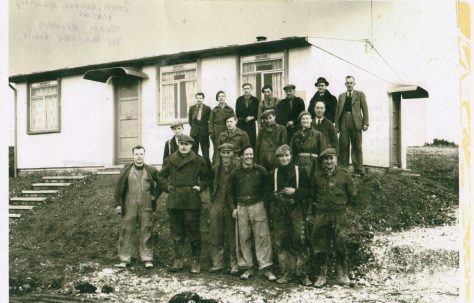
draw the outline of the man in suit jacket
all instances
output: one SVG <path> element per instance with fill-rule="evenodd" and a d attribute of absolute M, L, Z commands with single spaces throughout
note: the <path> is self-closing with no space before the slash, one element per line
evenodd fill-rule
<path fill-rule="evenodd" d="M 351 146 L 351 157 L 354 170 L 354 173 L 364 175 L 365 171 L 363 165 L 362 138 L 362 131 L 367 131 L 369 124 L 369 114 L 365 94 L 361 91 L 354 90 L 355 80 L 354 76 L 346 76 L 345 84 L 347 91 L 339 96 L 336 111 L 336 130 L 339 134 L 339 162 L 341 166 L 347 168 L 349 165 L 349 149 Z"/>
<path fill-rule="evenodd" d="M 276 120 L 279 125 L 284 125 L 287 129 L 287 134 L 288 144 L 290 144 L 292 138 L 297 129 L 298 121 L 299 114 L 305 110 L 305 105 L 303 99 L 295 96 L 295 85 L 289 84 L 284 87 L 286 98 L 281 100 L 278 104 L 276 108 Z"/>
<path fill-rule="evenodd" d="M 192 149 L 197 155 L 199 148 L 199 144 L 201 147 L 202 155 L 208 165 L 210 166 L 209 150 L 209 146 L 210 142 L 209 139 L 208 124 L 211 111 L 210 107 L 204 104 L 203 104 L 205 96 L 202 92 L 195 93 L 196 103 L 189 108 L 188 120 L 191 128 L 190 133 L 194 140 Z"/>
<path fill-rule="evenodd" d="M 251 95 L 252 84 L 248 83 L 243 83 L 242 87 L 244 94 L 236 99 L 236 115 L 238 120 L 237 127 L 245 131 L 249 137 L 252 147 L 255 148 L 256 140 L 256 122 L 258 114 L 259 101 L 256 97 Z"/>
<path fill-rule="evenodd" d="M 331 94 L 327 88 L 329 82 L 323 77 L 319 77 L 314 85 L 317 87 L 317 91 L 314 95 L 310 101 L 308 108 L 308 112 L 310 112 L 313 120 L 313 122 L 316 116 L 315 110 L 315 106 L 318 101 L 322 101 L 324 104 L 326 110 L 325 111 L 324 116 L 328 119 L 333 123 L 335 122 L 335 116 L 337 104 L 337 100 L 335 96 Z"/>
<path fill-rule="evenodd" d="M 315 113 L 315 117 L 312 122 L 314 128 L 318 131 L 322 133 L 324 137 L 326 145 L 326 148 L 332 147 L 338 150 L 338 140 L 335 128 L 332 122 L 324 115 L 325 111 L 325 105 L 323 101 L 316 101 L 314 108 Z"/>
<path fill-rule="evenodd" d="M 164 164 L 166 158 L 173 153 L 178 150 L 178 141 L 177 137 L 182 134 L 183 134 L 184 126 L 183 128 L 183 123 L 179 122 L 177 122 L 170 125 L 170 127 L 175 135 L 165 143 L 164 151 L 163 156 L 163 162 Z"/>

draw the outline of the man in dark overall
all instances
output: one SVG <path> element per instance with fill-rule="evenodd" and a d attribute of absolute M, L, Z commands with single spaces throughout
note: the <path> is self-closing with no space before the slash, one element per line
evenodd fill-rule
<path fill-rule="evenodd" d="M 201 147 L 203 157 L 210 166 L 209 149 L 210 141 L 209 139 L 208 124 L 211 111 L 211 108 L 203 103 L 204 101 L 204 93 L 199 92 L 195 94 L 196 104 L 191 106 L 189 109 L 188 121 L 191 128 L 190 134 L 193 138 L 195 142 L 193 145 L 192 149 L 194 153 L 198 154 L 199 146 Z"/>
<path fill-rule="evenodd" d="M 348 172 L 343 168 L 337 166 L 336 150 L 333 148 L 328 148 L 322 152 L 320 156 L 323 166 L 322 170 L 316 172 L 311 183 L 313 191 L 310 200 L 311 205 L 308 218 L 310 247 L 312 255 L 317 257 L 320 265 L 320 273 L 314 285 L 316 287 L 323 287 L 326 283 L 328 257 L 331 243 L 335 250 L 336 256 L 336 260 L 337 282 L 343 285 L 350 285 L 348 274 L 346 249 L 345 242 L 347 221 L 346 214 L 347 205 L 352 205 L 355 201 L 356 193 L 356 189 Z"/>
<path fill-rule="evenodd" d="M 335 123 L 335 118 L 337 103 L 337 98 L 333 95 L 327 90 L 327 86 L 329 86 L 329 82 L 323 77 L 319 77 L 314 85 L 317 87 L 317 91 L 311 99 L 308 108 L 308 112 L 310 112 L 313 120 L 313 122 L 316 116 L 315 109 L 315 104 L 319 101 L 323 102 L 326 109 L 325 116 L 331 123 Z"/>
<path fill-rule="evenodd" d="M 242 86 L 243 91 L 243 95 L 237 98 L 236 103 L 236 109 L 235 111 L 238 121 L 236 126 L 246 132 L 249 137 L 251 146 L 255 148 L 256 140 L 256 125 L 259 105 L 259 101 L 256 97 L 251 94 L 252 86 L 250 83 L 244 83 Z"/>
<path fill-rule="evenodd" d="M 118 254 L 121 262 L 114 266 L 124 268 L 130 263 L 133 249 L 135 231 L 138 224 L 139 236 L 139 250 L 141 261 L 143 261 L 147 269 L 153 267 L 153 253 L 152 240 L 153 216 L 152 211 L 156 210 L 156 199 L 160 196 L 161 192 L 159 185 L 158 171 L 155 168 L 144 163 L 145 148 L 139 144 L 132 149 L 134 162 L 125 166 L 121 171 L 115 187 L 115 212 L 122 215 L 122 222 L 118 247 Z"/>
<path fill-rule="evenodd" d="M 287 143 L 287 134 L 286 129 L 284 126 L 276 124 L 275 119 L 275 112 L 272 108 L 264 111 L 261 116 L 262 116 L 263 123 L 258 135 L 256 147 L 256 163 L 264 167 L 269 171 L 273 169 L 278 163 L 276 158 L 275 153 L 278 147 Z"/>
<path fill-rule="evenodd" d="M 273 219 L 274 236 L 273 240 L 277 249 L 279 265 L 282 275 L 276 282 L 282 284 L 287 283 L 295 278 L 299 278 L 303 285 L 310 286 L 311 282 L 307 276 L 308 260 L 308 253 L 305 236 L 304 225 L 305 223 L 304 208 L 308 206 L 303 202 L 309 197 L 310 191 L 310 181 L 308 175 L 304 169 L 293 164 L 291 150 L 289 146 L 285 144 L 279 147 L 276 151 L 276 156 L 279 162 L 278 167 L 274 169 L 269 178 L 269 187 L 272 188 L 273 195 L 271 203 L 271 211 Z"/>
<path fill-rule="evenodd" d="M 163 157 L 163 162 L 164 164 L 166 158 L 173 153 L 178 150 L 178 141 L 177 137 L 182 134 L 183 134 L 184 126 L 183 128 L 183 123 L 179 122 L 169 125 L 172 130 L 174 134 L 174 136 L 167 141 L 165 143 Z"/>
<path fill-rule="evenodd" d="M 220 155 L 220 160 L 212 167 L 213 179 L 211 190 L 211 202 L 209 206 L 209 249 L 212 266 L 209 271 L 212 272 L 218 272 L 224 269 L 224 260 L 227 256 L 230 264 L 230 271 L 231 275 L 237 275 L 239 272 L 236 258 L 235 235 L 235 223 L 232 217 L 232 211 L 226 201 L 227 197 L 227 191 L 228 181 L 231 171 L 235 168 L 236 164 L 232 161 L 233 155 L 233 145 L 229 143 L 224 143 L 217 148 Z"/>
<path fill-rule="evenodd" d="M 174 242 L 174 262 L 172 267 L 172 271 L 180 271 L 183 267 L 183 258 L 182 253 L 184 249 L 184 243 L 186 236 L 191 243 L 192 260 L 191 273 L 200 273 L 201 236 L 200 229 L 201 201 L 200 194 L 209 186 L 209 175 L 208 167 L 204 159 L 194 153 L 191 149 L 194 142 L 193 138 L 187 135 L 180 135 L 178 138 L 178 151 L 169 156 L 165 161 L 162 169 L 159 174 L 164 183 L 164 188 L 168 195 L 166 207 L 170 218 L 170 229 L 172 238 Z"/>
<path fill-rule="evenodd" d="M 289 144 L 292 138 L 298 127 L 298 120 L 299 114 L 305 110 L 304 100 L 300 98 L 295 96 L 295 85 L 289 84 L 284 87 L 286 98 L 281 100 L 276 107 L 276 122 L 280 125 L 284 125 L 287 129 L 287 144 Z"/>

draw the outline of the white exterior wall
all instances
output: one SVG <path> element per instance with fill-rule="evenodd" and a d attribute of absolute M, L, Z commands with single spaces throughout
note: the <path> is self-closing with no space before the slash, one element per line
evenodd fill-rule
<path fill-rule="evenodd" d="M 82 75 L 62 78 L 60 82 L 61 128 L 60 133 L 52 133 L 27 135 L 27 83 L 17 84 L 18 120 L 18 153 L 17 157 L 19 169 L 58 167 L 103 166 L 112 164 L 113 154 L 113 95 L 112 86 L 82 79 Z"/>
<path fill-rule="evenodd" d="M 288 77 L 285 84 L 293 84 L 297 87 L 295 91 L 297 96 L 301 97 L 305 102 L 305 109 L 307 109 L 310 100 L 314 92 L 314 83 L 316 79 L 314 75 L 314 69 L 308 67 L 312 66 L 316 59 L 313 55 L 311 47 L 304 47 L 300 48 L 290 49 L 288 52 Z M 285 96 L 284 91 L 281 96 Z"/>

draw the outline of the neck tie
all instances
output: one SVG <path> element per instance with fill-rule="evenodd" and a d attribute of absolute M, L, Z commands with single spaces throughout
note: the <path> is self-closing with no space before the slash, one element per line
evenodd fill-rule
<path fill-rule="evenodd" d="M 201 119 L 201 105 L 198 105 L 197 110 L 197 120 L 200 121 Z"/>

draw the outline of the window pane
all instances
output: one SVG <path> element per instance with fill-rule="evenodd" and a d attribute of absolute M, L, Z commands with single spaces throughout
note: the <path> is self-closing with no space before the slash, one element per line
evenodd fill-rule
<path fill-rule="evenodd" d="M 243 66 L 243 73 L 250 73 L 260 71 L 278 70 L 283 68 L 283 61 L 282 59 L 278 59 L 276 60 L 260 61 L 256 62 L 244 63 Z"/>
<path fill-rule="evenodd" d="M 30 125 L 29 131 L 39 132 L 44 131 L 52 131 L 59 130 L 59 101 L 57 81 L 43 81 L 45 82 L 32 83 L 30 86 L 30 98 L 29 102 L 30 108 Z"/>
<path fill-rule="evenodd" d="M 30 130 L 35 131 L 44 129 L 44 121 L 45 123 L 44 114 L 44 103 L 43 98 L 36 98 L 31 100 L 30 107 Z"/>
<path fill-rule="evenodd" d="M 187 116 L 188 109 L 193 103 L 194 105 L 194 95 L 196 92 L 196 82 L 194 81 L 188 81 L 186 82 L 182 82 L 181 85 L 182 89 L 180 97 L 181 100 L 180 105 L 181 106 L 180 111 L 180 118 L 185 119 Z"/>
<path fill-rule="evenodd" d="M 46 113 L 45 121 L 45 129 L 48 130 L 53 130 L 58 129 L 58 121 L 59 123 L 58 114 L 58 105 L 56 96 L 49 96 L 45 97 L 45 115 Z"/>
<path fill-rule="evenodd" d="M 161 109 L 161 120 L 172 120 L 175 116 L 175 107 L 176 99 L 175 90 L 175 86 L 174 84 L 171 84 L 167 85 L 163 85 L 162 88 Z"/>

